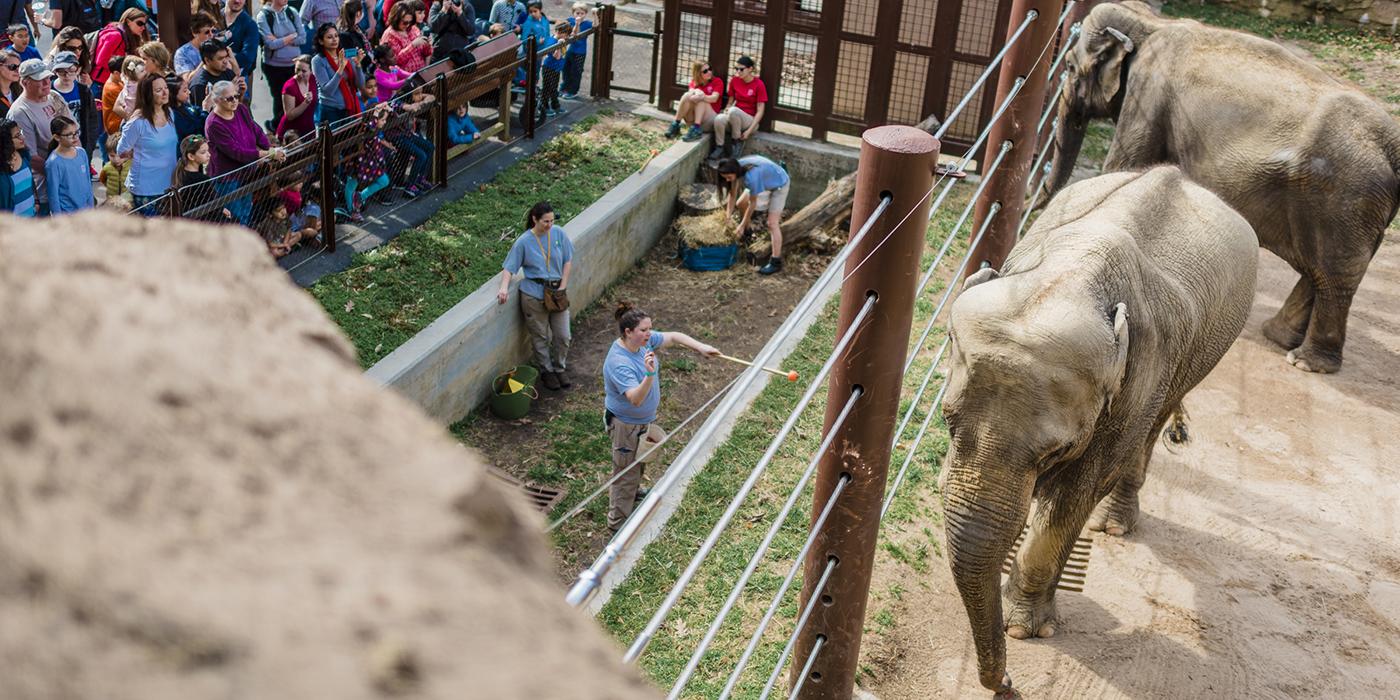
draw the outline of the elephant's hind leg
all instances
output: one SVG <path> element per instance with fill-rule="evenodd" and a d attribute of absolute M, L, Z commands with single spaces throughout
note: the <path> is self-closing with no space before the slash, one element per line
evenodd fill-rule
<path fill-rule="evenodd" d="M 1134 530 L 1139 514 L 1139 492 L 1145 481 L 1147 466 L 1157 438 L 1165 424 L 1165 417 L 1154 427 L 1145 445 L 1128 464 L 1124 464 L 1115 483 L 1109 493 L 1100 501 L 1089 519 L 1088 528 L 1092 531 L 1101 531 L 1112 536 L 1122 536 Z"/>
<path fill-rule="evenodd" d="M 1010 573 L 1002 591 L 1007 635 L 1017 639 L 1054 636 L 1058 620 L 1055 603 L 1055 589 L 1074 544 L 1093 506 L 1092 489 L 1086 489 L 1063 474 L 1078 471 L 1067 467 L 1059 478 L 1039 488 L 1027 535 L 1012 564 Z"/>
<path fill-rule="evenodd" d="M 1355 292 L 1355 286 L 1339 289 L 1317 289 L 1312 311 L 1312 316 L 1304 342 L 1287 354 L 1287 361 L 1294 366 L 1305 371 L 1324 373 L 1333 373 L 1339 370 L 1342 363 L 1349 309 Z"/>
<path fill-rule="evenodd" d="M 1262 331 L 1265 337 L 1286 350 L 1292 350 L 1303 344 L 1308 329 L 1314 302 L 1314 291 L 1312 283 L 1306 274 L 1302 274 L 1282 306 L 1277 313 L 1263 324 Z"/>

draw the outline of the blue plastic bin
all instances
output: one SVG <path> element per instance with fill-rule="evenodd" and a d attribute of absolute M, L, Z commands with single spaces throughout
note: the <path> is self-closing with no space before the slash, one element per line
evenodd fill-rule
<path fill-rule="evenodd" d="M 729 269 L 738 259 L 738 244 L 732 244 L 725 246 L 710 246 L 695 248 L 685 248 L 682 253 L 682 264 L 688 269 L 695 271 L 715 271 Z"/>

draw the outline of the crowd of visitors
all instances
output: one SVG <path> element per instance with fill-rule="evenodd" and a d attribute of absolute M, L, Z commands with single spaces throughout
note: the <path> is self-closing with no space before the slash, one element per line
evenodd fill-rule
<path fill-rule="evenodd" d="M 250 193 L 256 163 L 285 161 L 319 125 L 353 121 L 363 130 L 345 140 L 359 145 L 335 170 L 337 215 L 358 222 L 367 200 L 417 196 L 428 187 L 427 174 L 436 145 L 425 136 L 427 96 L 414 74 L 438 59 L 466 63 L 469 50 L 479 42 L 507 32 L 536 37 L 538 47 L 560 45 L 546 56 L 540 118 L 564 112 L 560 100 L 577 95 L 587 49 L 586 41 L 564 45 L 573 34 L 593 27 L 592 8 L 580 2 L 561 23 L 547 19 L 539 2 L 495 0 L 266 0 L 253 8 L 247 0 L 190 0 L 189 40 L 172 51 L 158 39 L 155 17 L 145 0 L 58 0 L 36 13 L 31 3 L 18 0 L 0 35 L 0 118 L 0 210 L 31 217 L 63 214 L 95 206 L 111 206 L 147 216 L 167 214 L 165 194 L 178 187 L 183 210 L 198 219 L 241 224 L 262 234 L 272 255 L 282 256 L 299 244 L 316 241 L 321 222 L 319 178 L 300 175 Z M 451 144 L 471 144 L 481 136 L 464 105 L 450 113 L 447 126 Z M 250 107 L 264 98 L 273 118 L 259 123 Z M 258 67 L 268 83 L 266 97 L 249 89 Z M 46 27 L 53 37 L 46 56 L 36 47 Z"/>

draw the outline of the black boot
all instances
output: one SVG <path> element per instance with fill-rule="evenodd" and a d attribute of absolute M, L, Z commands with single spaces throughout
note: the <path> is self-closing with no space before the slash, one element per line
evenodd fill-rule
<path fill-rule="evenodd" d="M 554 372 L 546 371 L 542 373 L 541 380 L 545 387 L 550 390 L 559 390 L 561 387 L 557 376 Z"/>
<path fill-rule="evenodd" d="M 554 373 L 554 375 L 560 387 L 565 389 L 570 388 L 572 384 L 567 374 L 566 370 L 562 369 Z"/>
<path fill-rule="evenodd" d="M 763 275 L 771 275 L 781 271 L 783 268 L 783 262 L 781 257 L 771 257 L 767 263 L 763 267 L 758 270 L 758 274 Z"/>

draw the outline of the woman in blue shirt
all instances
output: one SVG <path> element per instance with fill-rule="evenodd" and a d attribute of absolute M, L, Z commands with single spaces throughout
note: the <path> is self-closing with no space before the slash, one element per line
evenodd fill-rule
<path fill-rule="evenodd" d="M 717 170 L 722 178 L 730 184 L 725 214 L 730 217 L 736 207 L 737 186 L 733 184 L 742 175 L 747 192 L 744 197 L 738 199 L 737 206 L 742 211 L 742 219 L 738 231 L 746 232 L 754 211 L 766 212 L 772 248 L 771 258 L 758 272 L 762 275 L 770 275 L 782 270 L 782 234 L 779 226 L 790 187 L 790 176 L 781 166 L 762 156 L 752 155 L 737 159 L 727 158 L 718 161 Z"/>
<path fill-rule="evenodd" d="M 631 514 L 640 494 L 638 489 L 642 475 L 640 444 L 656 419 L 660 398 L 657 351 L 678 343 L 708 357 L 719 356 L 718 350 L 683 333 L 653 331 L 651 316 L 627 302 L 621 302 L 615 311 L 620 337 L 610 347 L 603 364 L 603 379 L 605 391 L 605 425 L 611 438 L 614 481 L 609 494 L 608 528 L 615 533 Z"/>
<path fill-rule="evenodd" d="M 32 172 L 29 163 L 29 156 L 19 124 L 9 119 L 0 119 L 0 162 L 4 169 L 0 176 L 0 210 L 12 212 L 17 215 L 31 218 L 36 216 L 36 204 Z"/>
<path fill-rule="evenodd" d="M 571 382 L 566 373 L 568 352 L 571 343 L 570 322 L 566 292 L 572 270 L 573 244 L 563 229 L 555 224 L 555 215 L 550 203 L 542 201 L 535 204 L 527 215 L 526 230 L 513 244 L 503 264 L 503 271 L 497 297 L 499 304 L 505 304 L 509 297 L 509 286 L 514 273 L 523 269 L 524 277 L 520 284 L 520 306 L 533 351 L 534 360 L 541 370 L 541 378 L 546 388 L 553 390 L 571 387 Z M 562 304 L 546 304 L 546 296 L 562 300 Z"/>
<path fill-rule="evenodd" d="M 136 114 L 122 128 L 117 151 L 131 158 L 131 168 L 127 176 L 126 184 L 132 195 L 133 210 L 150 217 L 162 213 L 144 205 L 158 198 L 170 187 L 178 159 L 179 138 L 170 107 L 170 92 L 164 76 L 146 75 L 138 84 L 135 102 Z"/>

